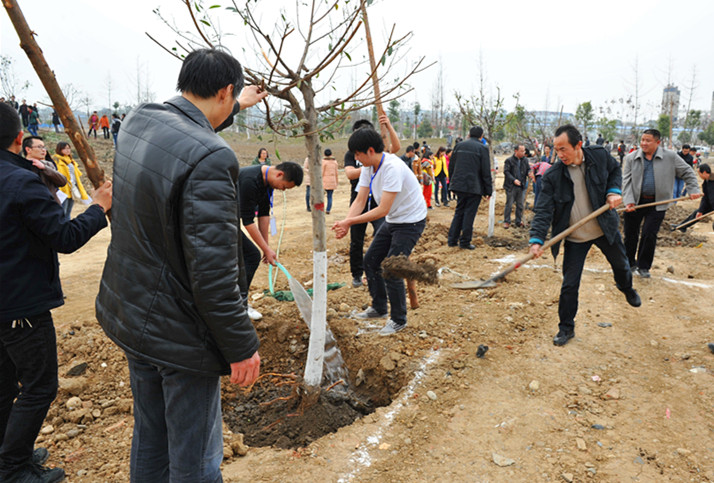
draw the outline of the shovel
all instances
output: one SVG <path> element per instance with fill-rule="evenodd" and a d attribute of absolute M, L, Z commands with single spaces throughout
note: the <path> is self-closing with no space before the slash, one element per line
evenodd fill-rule
<path fill-rule="evenodd" d="M 451 285 L 452 288 L 463 289 L 477 289 L 488 288 L 496 286 L 497 282 L 501 280 L 506 276 L 532 259 L 535 255 L 531 253 L 518 260 L 501 272 L 484 281 L 476 280 L 456 283 Z M 582 226 L 610 209 L 609 204 L 605 204 L 598 209 L 554 237 L 552 238 L 542 246 L 542 251 L 559 242 L 568 236 Z"/>
<path fill-rule="evenodd" d="M 711 211 L 711 212 L 704 214 L 700 217 L 683 223 L 671 229 L 671 231 L 674 231 L 684 227 L 686 227 L 700 221 L 703 221 L 703 219 L 712 215 L 714 215 L 714 211 Z"/>

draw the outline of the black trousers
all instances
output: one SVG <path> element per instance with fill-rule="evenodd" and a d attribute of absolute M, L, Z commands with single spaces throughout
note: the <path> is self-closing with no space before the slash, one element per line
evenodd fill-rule
<path fill-rule="evenodd" d="M 657 211 L 655 206 L 636 210 L 632 212 L 625 212 L 624 217 L 624 228 L 626 252 L 630 265 L 641 269 L 648 270 L 652 267 L 656 245 L 658 231 L 665 216 L 666 211 Z"/>
<path fill-rule="evenodd" d="M 561 331 L 569 332 L 574 330 L 574 321 L 578 308 L 578 301 L 579 287 L 586 257 L 593 244 L 597 246 L 605 256 L 612 267 L 614 279 L 619 290 L 626 291 L 632 288 L 632 273 L 625 252 L 625 248 L 618 232 L 615 242 L 610 245 L 604 235 L 590 242 L 578 243 L 568 241 L 564 242 L 563 277 L 559 302 L 559 327 Z"/>
<path fill-rule="evenodd" d="M 455 192 L 457 197 L 457 203 L 448 236 L 448 245 L 453 246 L 458 244 L 463 247 L 468 246 L 471 242 L 473 234 L 473 226 L 476 214 L 481 201 L 482 196 L 474 194 L 462 192 Z"/>
<path fill-rule="evenodd" d="M 369 290 L 372 298 L 372 307 L 382 314 L 387 312 L 387 303 L 389 301 L 390 317 L 396 324 L 405 325 L 407 311 L 404 278 L 383 278 L 381 264 L 386 257 L 401 255 L 409 256 L 425 228 L 426 221 L 425 219 L 415 223 L 399 223 L 395 224 L 384 222 L 377 232 L 365 256 L 364 261 Z"/>
<path fill-rule="evenodd" d="M 350 246 L 349 250 L 350 260 L 350 271 L 353 278 L 361 278 L 364 272 L 364 241 L 368 223 L 364 223 L 350 226 Z M 371 222 L 373 229 L 373 236 L 376 234 L 384 222 L 384 217 Z M 362 214 L 377 206 L 371 199 L 366 202 Z M 349 204 L 353 203 L 357 193 L 353 192 Z"/>
<path fill-rule="evenodd" d="M 242 252 L 245 266 L 246 276 L 246 283 L 245 287 L 241 287 L 241 295 L 247 300 L 249 289 L 255 274 L 261 262 L 262 258 L 261 252 L 245 233 L 241 232 L 242 240 Z"/>
<path fill-rule="evenodd" d="M 52 401 L 56 398 L 58 383 L 58 368 L 55 330 L 50 311 L 24 319 L 22 325 L 18 322 L 13 329 L 11 321 L 0 322 L 0 482 L 31 460 L 35 442 Z"/>

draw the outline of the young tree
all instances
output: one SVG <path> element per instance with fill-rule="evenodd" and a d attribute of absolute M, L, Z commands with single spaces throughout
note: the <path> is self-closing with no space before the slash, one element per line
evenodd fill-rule
<path fill-rule="evenodd" d="M 597 122 L 598 126 L 598 130 L 603 136 L 606 141 L 613 141 L 617 135 L 617 121 L 614 119 L 609 119 L 606 117 L 601 117 Z"/>
<path fill-rule="evenodd" d="M 17 78 L 13 65 L 13 59 L 9 56 L 0 55 L 0 92 L 4 97 L 8 98 L 12 96 L 19 98 L 25 90 L 29 88 L 30 84 L 26 79 L 24 82 Z"/>
<path fill-rule="evenodd" d="M 417 133 L 419 138 L 427 138 L 432 136 L 434 132 L 433 127 L 431 123 L 428 119 L 424 118 L 420 124 L 418 128 Z"/>
<path fill-rule="evenodd" d="M 588 136 L 588 130 L 592 123 L 594 119 L 594 114 L 592 105 L 590 101 L 586 101 L 578 105 L 576 110 L 575 117 L 576 121 L 582 126 L 583 132 L 583 136 Z"/>
<path fill-rule="evenodd" d="M 714 146 L 714 122 L 710 122 L 704 131 L 703 131 L 698 134 L 698 138 L 702 141 L 710 145 L 710 146 Z"/>
<path fill-rule="evenodd" d="M 388 102 L 410 92 L 405 83 L 411 76 L 423 70 L 423 58 L 397 72 L 403 58 L 398 51 L 406 44 L 411 34 L 396 38 L 394 25 L 384 45 L 378 52 L 379 63 L 373 69 L 364 69 L 366 62 L 357 58 L 355 38 L 362 29 L 362 9 L 372 1 L 328 0 L 309 0 L 296 7 L 294 19 L 284 7 L 277 8 L 273 2 L 246 0 L 224 7 L 197 0 L 184 2 L 194 31 L 188 33 L 179 29 L 173 29 L 180 38 L 174 47 L 164 49 L 180 58 L 186 52 L 202 46 L 215 47 L 228 47 L 229 35 L 224 35 L 217 26 L 235 25 L 237 32 L 248 31 L 253 44 L 242 48 L 246 55 L 254 54 L 253 58 L 242 61 L 248 83 L 261 86 L 271 94 L 272 99 L 264 101 L 263 110 L 268 128 L 281 135 L 304 138 L 310 165 L 313 232 L 314 293 L 310 345 L 304 380 L 308 388 L 317 389 L 322 379 L 323 354 L 312 349 L 324 346 L 326 306 L 326 271 L 327 267 L 324 198 L 321 175 L 321 138 L 342 127 L 350 113 L 374 105 L 376 100 L 370 82 L 380 66 L 384 67 L 377 80 L 382 84 L 381 101 Z M 363 72 L 363 80 L 356 80 L 356 87 L 341 97 L 337 92 L 336 77 L 346 69 Z"/>
<path fill-rule="evenodd" d="M 669 139 L 670 134 L 670 130 L 672 125 L 670 116 L 666 114 L 660 114 L 660 115 L 657 121 L 657 128 L 665 139 Z"/>
<path fill-rule="evenodd" d="M 399 110 L 400 102 L 395 99 L 390 101 L 387 114 L 393 126 L 394 126 L 396 130 L 399 125 L 400 114 Z"/>

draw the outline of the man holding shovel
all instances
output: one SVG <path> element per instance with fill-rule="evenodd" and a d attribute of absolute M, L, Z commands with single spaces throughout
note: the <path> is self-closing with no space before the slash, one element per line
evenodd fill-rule
<path fill-rule="evenodd" d="M 530 231 L 530 251 L 536 258 L 542 255 L 542 246 L 551 225 L 553 237 L 592 214 L 594 210 L 606 204 L 611 208 L 583 225 L 568 236 L 564 244 L 563 277 L 559 302 L 559 331 L 552 342 L 561 347 L 574 337 L 575 318 L 578 307 L 578 292 L 585 259 L 593 243 L 603 252 L 612 268 L 617 288 L 625 294 L 627 302 L 635 308 L 641 305 L 640 297 L 632 286 L 632 274 L 618 229 L 619 219 L 614 209 L 622 202 L 621 189 L 621 170 L 618 163 L 600 146 L 583 147 L 581 134 L 573 125 L 563 125 L 555 131 L 554 148 L 559 159 L 543 176 L 541 189 Z M 553 256 L 557 256 L 559 243 L 551 247 Z"/>

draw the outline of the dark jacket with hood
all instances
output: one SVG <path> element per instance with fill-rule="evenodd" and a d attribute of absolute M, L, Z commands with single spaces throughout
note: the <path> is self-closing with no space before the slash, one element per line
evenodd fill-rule
<path fill-rule="evenodd" d="M 490 165 L 490 159 L 488 150 L 479 139 L 470 138 L 457 144 L 452 152 L 449 165 L 450 184 L 449 189 L 455 192 L 460 192 L 484 196 L 490 196 L 493 192 Z"/>
<path fill-rule="evenodd" d="M 200 375 L 229 374 L 229 364 L 250 358 L 259 347 L 257 334 L 247 314 L 246 300 L 240 296 L 239 280 L 246 281 L 240 243 L 238 165 L 235 154 L 224 140 L 216 134 L 205 115 L 188 100 L 179 96 L 163 104 L 144 104 L 135 109 L 123 122 L 115 156 L 112 237 L 96 303 L 97 318 L 107 335 L 130 355 L 161 365 Z"/>
<path fill-rule="evenodd" d="M 535 215 L 531 224 L 529 243 L 544 244 L 549 228 L 552 228 L 552 237 L 569 228 L 571 210 L 574 203 L 574 194 L 573 183 L 566 165 L 559 159 L 542 177 L 538 202 L 535 207 Z M 604 205 L 608 194 L 612 193 L 621 195 L 622 174 L 619 164 L 602 146 L 595 145 L 583 148 L 585 173 L 585 182 L 589 198 L 594 210 Z M 619 218 L 615 210 L 609 210 L 596 218 L 608 242 L 613 243 L 619 236 Z M 557 256 L 559 249 L 559 243 L 552 246 L 553 257 Z"/>
<path fill-rule="evenodd" d="M 107 223 L 103 210 L 99 205 L 92 205 L 73 220 L 66 220 L 62 207 L 57 203 L 29 161 L 7 150 L 0 150 L 0 323 L 37 315 L 64 304 L 60 282 L 57 252 L 70 253 L 82 246 Z"/>

